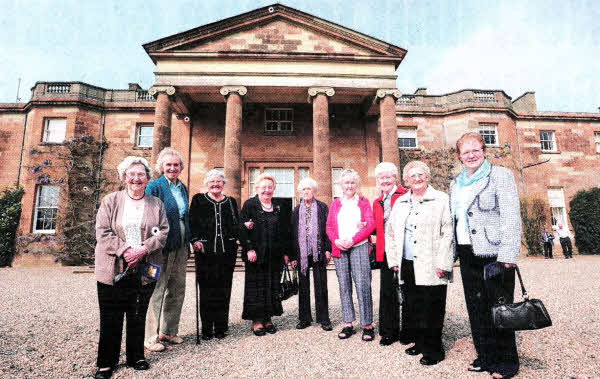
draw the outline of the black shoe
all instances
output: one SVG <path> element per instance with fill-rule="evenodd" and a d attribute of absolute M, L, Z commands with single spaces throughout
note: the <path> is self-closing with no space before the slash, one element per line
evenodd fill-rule
<path fill-rule="evenodd" d="M 380 345 L 384 346 L 388 346 L 392 344 L 398 340 L 398 338 L 396 337 L 382 337 L 380 341 Z"/>
<path fill-rule="evenodd" d="M 103 370 L 101 371 L 100 369 L 96 371 L 94 378 L 97 379 L 108 379 L 112 376 L 114 368 L 113 369 L 112 367 L 107 370 Z"/>
<path fill-rule="evenodd" d="M 296 325 L 296 329 L 304 329 L 310 326 L 311 324 L 311 322 L 305 321 L 301 321 Z"/>
<path fill-rule="evenodd" d="M 132 364 L 128 363 L 127 364 L 128 367 L 132 367 L 135 370 L 147 370 L 150 368 L 150 364 L 144 359 L 142 359 Z"/>
<path fill-rule="evenodd" d="M 427 366 L 435 365 L 442 361 L 442 359 L 435 359 L 428 357 L 422 357 L 419 362 L 421 364 Z"/>
<path fill-rule="evenodd" d="M 270 323 L 268 324 L 266 324 L 264 328 L 266 331 L 267 332 L 271 334 L 275 334 L 277 331 L 277 329 L 274 324 Z"/>
<path fill-rule="evenodd" d="M 222 339 L 226 337 L 226 334 L 223 332 L 215 332 L 214 337 L 218 339 Z"/>
<path fill-rule="evenodd" d="M 479 358 L 477 358 L 468 366 L 467 370 L 471 372 L 479 372 L 486 371 L 486 370 L 482 362 Z"/>
<path fill-rule="evenodd" d="M 333 329 L 332 325 L 329 321 L 329 323 L 323 323 L 321 324 L 321 328 L 325 331 L 332 331 Z"/>
<path fill-rule="evenodd" d="M 421 351 L 415 346 L 414 346 L 407 348 L 405 351 L 406 354 L 409 355 L 413 356 L 421 354 Z"/>

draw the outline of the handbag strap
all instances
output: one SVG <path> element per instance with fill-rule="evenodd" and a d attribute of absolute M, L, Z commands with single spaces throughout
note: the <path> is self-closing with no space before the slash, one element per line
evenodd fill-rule
<path fill-rule="evenodd" d="M 286 278 L 288 280 L 286 281 L 291 281 L 291 277 L 290 272 L 288 266 L 289 265 L 284 264 L 283 274 L 283 278 L 281 278 L 285 281 Z"/>
<path fill-rule="evenodd" d="M 525 288 L 523 283 L 521 274 L 518 266 L 515 265 L 515 269 L 517 273 L 521 288 L 523 298 L 526 300 L 530 299 L 529 298 L 528 294 Z"/>

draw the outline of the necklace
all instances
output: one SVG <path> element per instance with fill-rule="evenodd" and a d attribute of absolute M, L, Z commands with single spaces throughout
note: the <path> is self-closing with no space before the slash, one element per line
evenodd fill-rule
<path fill-rule="evenodd" d="M 264 211 L 272 211 L 273 209 L 273 205 L 272 203 L 268 206 L 265 204 L 261 202 L 261 206 Z"/>
<path fill-rule="evenodd" d="M 144 198 L 145 194 L 144 192 L 141 197 L 137 198 L 131 196 L 127 190 L 126 192 L 127 194 L 130 199 L 135 200 L 140 200 Z"/>

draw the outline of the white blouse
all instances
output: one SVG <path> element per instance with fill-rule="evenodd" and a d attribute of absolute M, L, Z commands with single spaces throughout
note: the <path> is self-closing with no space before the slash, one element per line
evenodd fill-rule
<path fill-rule="evenodd" d="M 127 243 L 131 247 L 139 247 L 142 245 L 141 234 L 141 230 L 144 211 L 144 202 L 143 198 L 139 200 L 135 200 L 127 196 L 125 200 L 125 206 L 121 222 Z"/>
<path fill-rule="evenodd" d="M 346 240 L 352 240 L 353 236 L 360 230 L 361 215 L 361 211 L 358 205 L 359 198 L 356 194 L 353 198 L 349 199 L 340 198 L 343 207 L 341 207 L 337 216 L 339 239 Z"/>

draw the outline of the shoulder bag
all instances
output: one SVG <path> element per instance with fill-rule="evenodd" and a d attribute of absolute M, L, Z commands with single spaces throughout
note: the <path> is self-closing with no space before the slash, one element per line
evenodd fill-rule
<path fill-rule="evenodd" d="M 517 273 L 521 287 L 523 301 L 518 303 L 506 304 L 502 296 L 497 300 L 497 304 L 492 307 L 492 317 L 494 326 L 498 329 L 513 330 L 532 330 L 539 329 L 551 326 L 552 322 L 548 313 L 541 300 L 537 299 L 530 299 L 524 286 L 520 272 L 516 265 L 515 269 Z"/>

